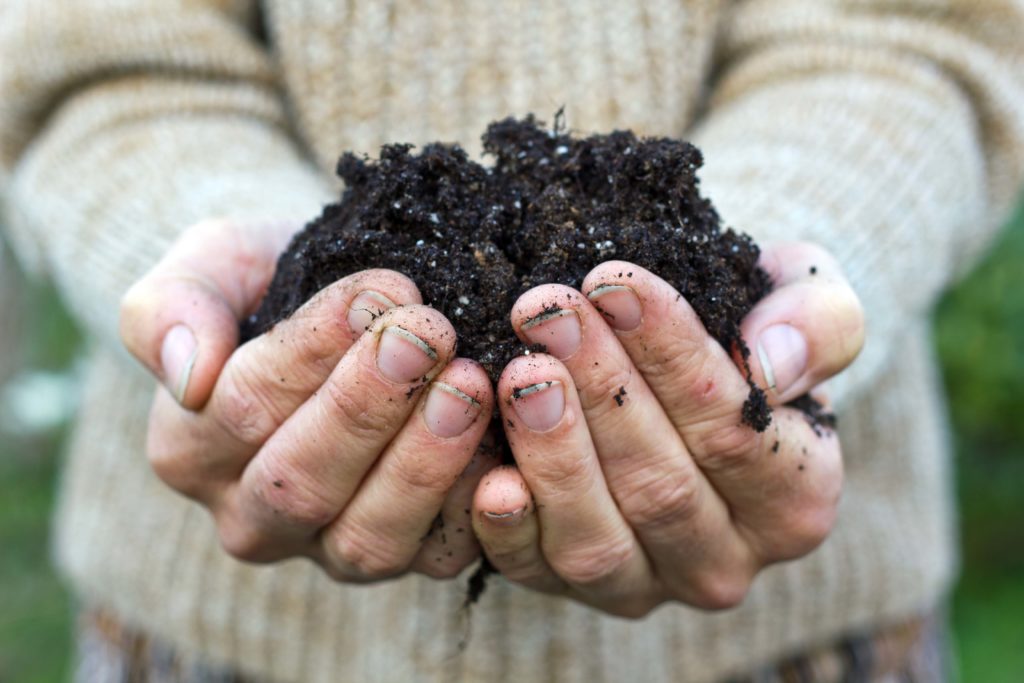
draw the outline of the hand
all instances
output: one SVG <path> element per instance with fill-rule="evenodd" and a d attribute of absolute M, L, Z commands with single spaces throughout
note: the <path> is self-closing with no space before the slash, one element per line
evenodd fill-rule
<path fill-rule="evenodd" d="M 524 341 L 546 344 L 548 353 L 518 357 L 507 366 L 498 384 L 498 399 L 517 466 L 489 471 L 475 491 L 473 525 L 490 561 L 506 578 L 540 591 L 563 594 L 618 616 L 640 617 L 665 601 L 675 600 L 710 610 L 739 604 L 758 571 L 768 564 L 803 556 L 820 544 L 834 524 L 843 471 L 838 440 L 829 429 L 818 435 L 801 412 L 781 404 L 803 394 L 853 361 L 863 342 L 863 316 L 857 299 L 830 255 L 806 243 L 773 248 L 761 258 L 777 287 L 747 315 L 741 330 L 753 352 L 749 361 L 754 380 L 765 389 L 774 408 L 772 424 L 762 434 L 741 423 L 739 414 L 750 389 L 735 361 L 704 329 L 691 307 L 671 286 L 651 273 L 623 261 L 601 264 L 586 277 L 581 293 L 565 286 L 545 285 L 525 293 L 512 309 L 512 323 Z"/>
<path fill-rule="evenodd" d="M 412 570 L 437 577 L 452 577 L 480 555 L 467 515 L 473 489 L 493 460 L 476 453 L 492 412 L 492 392 L 488 376 L 477 363 L 454 357 L 455 337 L 451 324 L 434 309 L 421 305 L 420 293 L 409 279 L 389 270 L 365 270 L 327 286 L 288 319 L 237 349 L 238 321 L 254 310 L 272 275 L 276 258 L 296 226 L 207 222 L 188 229 L 159 264 L 129 290 L 122 303 L 121 332 L 126 347 L 168 387 L 158 389 L 149 420 L 147 454 L 156 474 L 168 485 L 210 509 L 226 552 L 247 561 L 268 562 L 295 556 L 310 557 L 339 581 L 370 581 Z M 430 534 L 434 523 L 445 527 Z"/>

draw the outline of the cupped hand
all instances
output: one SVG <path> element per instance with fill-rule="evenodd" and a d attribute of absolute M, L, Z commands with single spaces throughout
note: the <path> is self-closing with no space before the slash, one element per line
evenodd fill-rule
<path fill-rule="evenodd" d="M 782 404 L 812 389 L 851 363 L 864 341 L 861 306 L 832 257 L 812 244 L 787 244 L 768 249 L 761 260 L 776 286 L 745 318 L 741 331 L 751 349 L 750 370 L 774 407 L 772 424 L 760 434 L 741 422 L 741 408 L 749 393 L 745 370 L 705 330 L 692 308 L 671 286 L 653 274 L 623 261 L 604 263 L 586 276 L 581 293 L 560 285 L 543 285 L 524 294 L 513 308 L 512 323 L 523 340 L 546 345 L 547 353 L 518 357 L 507 366 L 498 385 L 497 396 L 516 465 L 491 470 L 478 485 L 473 508 L 473 526 L 490 561 L 508 579 L 541 591 L 563 594 L 615 615 L 639 617 L 668 600 L 708 609 L 728 608 L 741 601 L 759 570 L 772 563 L 804 556 L 822 542 L 834 524 L 842 479 L 840 443 L 831 431 L 812 425 L 802 412 Z"/>
<path fill-rule="evenodd" d="M 212 512 L 224 549 L 240 559 L 263 563 L 296 556 L 310 557 L 340 581 L 371 581 L 410 571 L 451 578 L 480 555 L 467 515 L 475 485 L 494 461 L 478 449 L 491 415 L 492 390 L 484 369 L 470 360 L 454 358 L 455 336 L 451 324 L 434 309 L 421 305 L 420 293 L 408 278 L 388 270 L 366 270 L 328 285 L 287 320 L 238 348 L 238 321 L 253 311 L 269 282 L 277 256 L 296 226 L 279 224 L 247 225 L 217 221 L 190 227 L 157 266 L 131 288 L 122 301 L 121 334 L 126 347 L 166 385 L 157 391 L 149 421 L 147 453 L 156 474 L 173 488 L 205 505 Z"/>

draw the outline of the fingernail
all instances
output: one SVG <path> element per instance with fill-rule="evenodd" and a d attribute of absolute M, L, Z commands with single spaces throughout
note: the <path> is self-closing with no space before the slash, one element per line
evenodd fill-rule
<path fill-rule="evenodd" d="M 480 411 L 480 402 L 453 386 L 440 382 L 433 382 L 426 400 L 423 413 L 428 428 L 434 435 L 444 438 L 454 437 L 463 433 L 475 420 Z"/>
<path fill-rule="evenodd" d="M 497 513 L 486 511 L 482 514 L 493 524 L 501 526 L 513 526 L 522 521 L 528 508 L 524 506 L 516 510 L 503 513 Z"/>
<path fill-rule="evenodd" d="M 193 332 L 186 326 L 181 323 L 171 328 L 166 334 L 162 344 L 161 353 L 161 362 L 164 374 L 164 380 L 167 387 L 177 401 L 181 404 L 184 399 L 198 352 L 197 342 Z"/>
<path fill-rule="evenodd" d="M 795 328 L 787 324 L 776 324 L 762 331 L 757 344 L 757 351 L 767 384 L 776 394 L 784 394 L 805 372 L 808 360 L 808 351 L 806 342 L 802 334 Z"/>
<path fill-rule="evenodd" d="M 542 432 L 550 430 L 560 422 L 564 409 L 564 395 L 561 382 L 557 381 L 547 381 L 521 388 L 517 388 L 512 391 L 513 404 L 515 411 L 524 424 L 533 431 Z"/>
<path fill-rule="evenodd" d="M 568 358 L 579 348 L 582 337 L 580 321 L 576 312 L 572 309 L 565 309 L 555 308 L 551 310 L 546 310 L 524 323 L 521 328 L 526 337 L 535 344 L 543 345 L 547 353 L 561 360 Z"/>
<path fill-rule="evenodd" d="M 620 331 L 628 331 L 636 329 L 642 321 L 642 310 L 640 302 L 634 291 L 630 287 L 619 285 L 600 285 L 588 294 L 588 298 L 602 314 L 611 327 Z"/>
<path fill-rule="evenodd" d="M 350 305 L 347 320 L 350 330 L 357 336 L 361 334 L 372 325 L 373 321 L 387 310 L 397 305 L 386 296 L 373 290 L 367 290 L 358 294 L 352 301 Z"/>
<path fill-rule="evenodd" d="M 408 383 L 423 377 L 436 364 L 438 357 L 436 351 L 428 344 L 412 333 L 396 325 L 391 325 L 383 331 L 378 345 L 377 364 L 382 374 L 388 379 L 397 383 Z"/>

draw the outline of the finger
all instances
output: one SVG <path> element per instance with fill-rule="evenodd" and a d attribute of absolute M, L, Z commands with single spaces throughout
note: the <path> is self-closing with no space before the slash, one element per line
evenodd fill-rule
<path fill-rule="evenodd" d="M 480 546 L 472 527 L 472 513 L 473 497 L 479 483 L 488 472 L 500 465 L 500 456 L 490 437 L 490 427 L 480 446 L 447 495 L 431 530 L 410 566 L 409 570 L 439 579 L 453 578 L 480 557 Z"/>
<path fill-rule="evenodd" d="M 385 578 L 405 571 L 419 551 L 441 509 L 445 498 L 473 456 L 488 425 L 493 404 L 490 380 L 480 364 L 466 359 L 455 359 L 435 378 L 415 411 L 372 468 L 343 512 L 320 536 L 325 557 L 337 574 L 349 580 L 369 580 Z M 440 565 L 454 558 L 456 537 L 452 536 L 452 548 L 447 547 L 448 533 L 441 529 L 444 538 Z"/>
<path fill-rule="evenodd" d="M 259 549 L 264 546 L 284 547 L 289 539 L 311 540 L 320 529 L 332 521 L 351 499 L 361 481 L 415 408 L 418 396 L 433 377 L 446 366 L 453 353 L 455 338 L 451 325 L 440 313 L 429 307 L 417 305 L 395 308 L 385 312 L 342 358 L 324 384 L 279 427 L 245 468 L 238 486 L 233 489 L 229 504 L 239 508 L 249 525 L 239 545 L 246 549 L 248 539 Z"/>
<path fill-rule="evenodd" d="M 852 363 L 864 343 L 864 315 L 859 301 L 835 260 L 821 248 L 808 243 L 788 243 L 770 247 L 762 252 L 761 264 L 772 275 L 776 288 L 750 311 L 741 325 L 742 334 L 752 352 L 749 362 L 754 381 L 766 390 L 771 403 L 784 403 L 804 394 L 821 382 L 835 375 Z"/>
<path fill-rule="evenodd" d="M 799 469 L 798 457 L 816 452 L 817 438 L 801 414 L 791 409 L 775 409 L 774 424 L 760 433 L 740 421 L 740 409 L 750 390 L 730 356 L 704 329 L 690 306 L 667 283 L 646 271 L 627 264 L 604 264 L 588 275 L 590 290 L 600 306 L 609 306 L 614 314 L 623 309 L 637 322 L 633 330 L 616 332 L 618 337 L 655 392 L 697 464 L 726 502 L 741 528 L 767 529 L 766 520 L 786 519 L 787 530 L 804 520 L 809 531 L 820 531 L 828 515 L 825 509 L 838 497 L 838 454 L 824 454 L 812 474 Z M 774 559 L 793 550 L 781 543 L 794 534 L 784 533 L 761 545 L 757 557 Z M 609 283 L 617 300 L 607 302 L 597 283 Z M 617 273 L 634 274 L 627 285 Z M 813 507 L 815 514 L 804 514 Z M 792 520 L 793 513 L 802 519 Z"/>
<path fill-rule="evenodd" d="M 729 510 L 691 458 L 681 438 L 649 386 L 599 312 L 578 292 L 562 285 L 544 285 L 526 292 L 512 308 L 512 324 L 526 342 L 546 344 L 548 351 L 557 354 L 571 374 L 609 488 L 626 521 L 637 534 L 658 574 L 692 605 L 711 603 L 703 594 L 733 568 L 751 566 L 748 549 L 731 524 Z"/>
<path fill-rule="evenodd" d="M 566 583 L 556 575 L 545 559 L 540 546 L 540 531 L 534 505 L 528 488 L 519 470 L 511 466 L 503 466 L 489 472 L 482 480 L 476 490 L 473 502 L 473 528 L 489 560 L 496 570 L 508 579 L 534 590 L 550 593 L 560 593 L 567 590 Z"/>
<path fill-rule="evenodd" d="M 120 331 L 125 347 L 159 378 L 179 403 L 190 409 L 197 409 L 205 403 L 225 362 L 237 345 L 239 320 L 257 304 L 272 276 L 277 257 L 299 224 L 279 222 L 244 225 L 228 221 L 209 221 L 193 226 L 185 231 L 160 262 L 125 294 L 121 302 Z"/>
<path fill-rule="evenodd" d="M 498 394 L 509 443 L 519 468 L 536 500 L 541 528 L 541 547 L 545 558 L 557 575 L 589 599 L 607 604 L 632 596 L 638 586 L 650 585 L 653 580 L 646 560 L 631 530 L 615 504 L 603 475 L 570 374 L 560 362 L 546 354 L 534 354 L 511 361 L 499 379 Z"/>
<path fill-rule="evenodd" d="M 228 438 L 249 452 L 253 452 L 301 405 L 321 386 L 372 320 L 397 305 L 418 304 L 422 300 L 416 286 L 405 276 L 393 271 L 374 269 L 350 275 L 324 288 L 290 317 L 237 350 L 226 364 L 208 405 L 200 416 L 222 427 Z"/>
<path fill-rule="evenodd" d="M 659 277 L 635 265 L 613 261 L 597 266 L 584 280 L 583 291 L 605 318 L 636 367 L 641 372 L 675 427 L 683 436 L 688 446 L 693 446 L 685 434 L 726 426 L 740 426 L 741 409 L 751 389 L 728 353 L 706 330 L 692 307 L 676 290 Z"/>
<path fill-rule="evenodd" d="M 166 391 L 157 397 L 150 422 L 148 454 L 152 465 L 162 479 L 178 490 L 189 489 L 187 494 L 205 501 L 203 490 L 236 478 L 256 451 L 296 408 L 317 390 L 361 332 L 371 311 L 378 316 L 389 301 L 391 305 L 420 302 L 420 295 L 412 282 L 404 276 L 388 270 L 367 270 L 344 278 L 320 291 L 288 319 L 236 350 L 221 372 L 209 402 L 198 412 L 182 410 Z"/>

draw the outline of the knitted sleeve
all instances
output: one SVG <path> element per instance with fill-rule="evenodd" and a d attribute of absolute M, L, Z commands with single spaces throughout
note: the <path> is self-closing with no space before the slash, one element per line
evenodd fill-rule
<path fill-rule="evenodd" d="M 117 346 L 117 301 L 130 284 L 161 256 L 175 236 L 191 223 L 210 217 L 290 218 L 311 215 L 329 195 L 329 186 L 303 157 L 288 132 L 283 104 L 277 92 L 271 61 L 254 36 L 252 8 L 241 2 L 206 0 L 199 2 L 79 0 L 7 0 L 0 9 L 0 170 L 5 226 L 22 261 L 53 278 L 76 317 L 104 342 Z"/>
<path fill-rule="evenodd" d="M 839 404 L 869 387 L 892 355 L 900 353 L 899 341 L 909 322 L 924 314 L 955 275 L 968 267 L 997 231 L 1016 198 L 1024 168 L 1024 5 L 1000 0 L 965 2 L 877 0 L 753 0 L 734 4 L 720 35 L 718 63 L 709 112 L 693 135 L 707 157 L 702 183 L 727 222 L 763 240 L 806 239 L 823 244 L 839 258 L 865 306 L 868 334 L 862 358 L 834 382 L 834 398 Z"/>

